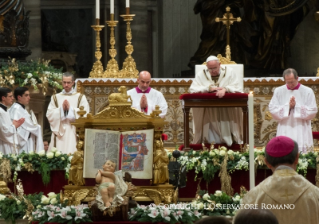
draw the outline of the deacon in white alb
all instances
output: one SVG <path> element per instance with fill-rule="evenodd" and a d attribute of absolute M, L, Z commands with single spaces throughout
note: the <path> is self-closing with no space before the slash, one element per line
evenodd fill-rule
<path fill-rule="evenodd" d="M 90 108 L 87 100 L 85 95 L 76 92 L 73 88 L 75 82 L 74 75 L 71 73 L 67 72 L 63 74 L 62 81 L 63 90 L 61 93 L 53 95 L 49 104 L 46 116 L 47 116 L 52 132 L 51 140 L 49 149 L 50 151 L 52 147 L 56 147 L 60 151 L 67 154 L 69 153 L 73 153 L 77 150 L 76 145 L 77 140 L 76 137 L 76 127 L 69 123 L 74 121 L 79 118 L 78 112 L 80 107 L 83 106 L 86 113 L 89 113 Z"/>
<path fill-rule="evenodd" d="M 17 144 L 16 128 L 20 127 L 23 123 L 25 119 L 23 118 L 18 119 L 20 120 L 15 120 L 11 121 L 10 115 L 7 111 L 7 107 L 12 105 L 13 101 L 13 94 L 11 89 L 3 87 L 0 87 L 0 152 L 4 154 L 18 154 L 16 146 Z"/>
<path fill-rule="evenodd" d="M 43 150 L 42 130 L 40 125 L 39 125 L 35 116 L 32 110 L 30 110 L 30 114 L 25 108 L 29 103 L 30 99 L 30 94 L 27 87 L 17 87 L 14 91 L 14 96 L 16 101 L 9 110 L 9 113 L 12 121 L 17 120 L 24 118 L 25 120 L 21 126 L 17 128 L 17 132 L 18 144 L 17 146 L 19 155 L 22 152 L 30 153 L 31 152 L 39 152 Z"/>
<path fill-rule="evenodd" d="M 298 75 L 295 69 L 290 68 L 283 71 L 283 77 L 286 83 L 286 85 L 281 86 L 275 89 L 274 94 L 270 102 L 269 106 L 269 110 L 273 118 L 278 121 L 277 132 L 277 136 L 286 136 L 291 138 L 298 143 L 299 151 L 306 152 L 307 148 L 313 147 L 313 140 L 311 124 L 311 119 L 315 118 L 317 112 L 317 108 L 316 99 L 313 90 L 310 88 L 298 83 Z"/>
<path fill-rule="evenodd" d="M 235 141 L 239 144 L 241 144 L 243 139 L 243 131 L 242 124 L 243 116 L 241 108 L 192 108 L 194 125 L 193 131 L 194 133 L 194 138 L 193 143 L 197 144 L 205 142 L 208 143 L 226 143 L 229 147 Z M 224 97 L 225 93 L 243 92 L 242 85 L 239 83 L 242 82 L 231 68 L 221 64 L 218 58 L 214 56 L 209 56 L 206 61 L 207 68 L 197 73 L 189 89 L 190 93 L 203 93 L 216 92 L 216 95 L 220 98 Z"/>
<path fill-rule="evenodd" d="M 138 84 L 139 85 L 135 88 L 128 91 L 127 94 L 131 96 L 133 102 L 132 103 L 132 107 L 148 115 L 150 115 L 155 108 L 156 104 L 160 107 L 161 113 L 159 116 L 163 118 L 166 115 L 168 106 L 166 101 L 162 93 L 150 87 L 151 79 L 151 75 L 149 72 L 145 71 L 141 71 L 137 80 Z"/>

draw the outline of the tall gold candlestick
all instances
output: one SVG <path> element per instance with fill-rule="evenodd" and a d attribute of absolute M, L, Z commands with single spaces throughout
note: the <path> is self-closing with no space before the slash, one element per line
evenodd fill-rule
<path fill-rule="evenodd" d="M 114 21 L 114 14 L 111 14 L 111 19 L 110 21 L 106 21 L 107 24 L 110 28 L 110 44 L 111 48 L 109 50 L 109 54 L 111 57 L 111 58 L 108 62 L 106 69 L 104 73 L 104 77 L 109 78 L 118 78 L 120 77 L 119 68 L 117 61 L 115 59 L 117 52 L 114 46 L 115 46 L 115 41 L 114 28 L 117 25 L 118 21 Z"/>
<path fill-rule="evenodd" d="M 93 25 L 91 26 L 94 30 L 96 33 L 96 49 L 95 54 L 96 60 L 94 64 L 93 65 L 89 78 L 102 78 L 103 76 L 103 70 L 104 72 L 103 66 L 100 60 L 102 56 L 102 52 L 100 50 L 101 45 L 100 36 L 100 31 L 105 27 L 102 25 L 98 25 L 99 23 L 99 21 L 97 21 L 97 25 Z M 98 20 L 97 18 L 96 20 Z"/>
<path fill-rule="evenodd" d="M 121 15 L 121 16 L 127 24 L 126 36 L 127 40 L 127 44 L 125 48 L 125 50 L 128 55 L 123 63 L 123 67 L 121 71 L 120 70 L 121 76 L 121 77 L 126 78 L 137 78 L 138 76 L 139 71 L 136 68 L 136 64 L 132 56 L 131 56 L 134 50 L 133 46 L 131 43 L 132 38 L 132 34 L 130 26 L 131 21 L 133 20 L 134 14 L 127 14 L 125 15 Z"/>

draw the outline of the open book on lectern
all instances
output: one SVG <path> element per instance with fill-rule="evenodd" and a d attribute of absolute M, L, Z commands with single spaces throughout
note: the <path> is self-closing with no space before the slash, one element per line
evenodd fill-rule
<path fill-rule="evenodd" d="M 116 164 L 116 170 L 121 170 L 125 172 L 129 172 L 132 176 L 132 178 L 141 179 L 152 179 L 153 151 L 153 144 L 154 130 L 152 129 L 133 131 L 129 131 L 123 132 L 106 130 L 92 129 L 85 129 L 85 136 L 84 158 L 83 177 L 86 178 L 95 178 L 98 170 L 103 168 L 104 163 L 108 160 L 113 160 Z"/>

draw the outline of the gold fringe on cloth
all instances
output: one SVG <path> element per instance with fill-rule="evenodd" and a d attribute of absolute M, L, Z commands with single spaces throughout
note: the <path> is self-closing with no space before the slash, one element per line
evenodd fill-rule
<path fill-rule="evenodd" d="M 2 176 L 4 182 L 9 183 L 7 182 L 12 182 L 11 175 L 11 171 L 10 160 L 6 159 L 3 159 L 0 165 L 0 173 Z"/>
<path fill-rule="evenodd" d="M 219 174 L 221 185 L 221 191 L 225 192 L 228 195 L 233 195 L 234 191 L 231 185 L 231 178 L 227 170 L 227 167 L 228 155 L 229 154 L 225 153 L 225 156 L 223 161 L 221 165 L 220 173 Z"/>

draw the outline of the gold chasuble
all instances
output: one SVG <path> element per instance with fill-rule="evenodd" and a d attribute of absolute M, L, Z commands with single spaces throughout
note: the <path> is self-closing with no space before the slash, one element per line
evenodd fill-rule
<path fill-rule="evenodd" d="M 254 205 L 253 208 L 269 209 L 275 214 L 280 224 L 304 223 L 311 224 L 319 224 L 319 188 L 315 186 L 302 176 L 298 174 L 292 169 L 286 166 L 280 166 L 274 173 L 274 174 L 266 179 L 261 183 L 246 194 L 242 201 L 242 208 L 247 208 L 247 204 Z"/>

